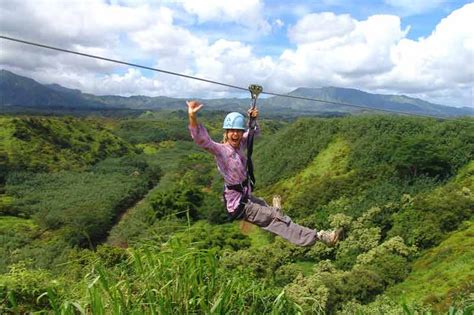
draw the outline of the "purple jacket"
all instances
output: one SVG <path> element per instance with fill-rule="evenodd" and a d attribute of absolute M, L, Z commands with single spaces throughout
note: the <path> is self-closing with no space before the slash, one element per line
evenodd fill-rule
<path fill-rule="evenodd" d="M 244 133 L 239 149 L 235 149 L 229 144 L 225 144 L 214 142 L 210 137 L 205 127 L 200 124 L 196 127 L 189 126 L 190 133 L 196 144 L 214 155 L 217 165 L 218 170 L 224 179 L 225 185 L 235 185 L 243 182 L 247 177 L 246 163 L 247 161 L 246 155 L 244 155 L 244 149 L 246 149 L 247 144 L 248 130 Z M 226 205 L 228 212 L 233 213 L 239 205 L 242 193 L 234 190 L 230 190 L 226 187 L 224 192 L 227 203 Z M 244 193 L 251 194 L 251 189 L 249 185 L 244 189 Z M 258 123 L 255 135 L 259 133 Z"/>

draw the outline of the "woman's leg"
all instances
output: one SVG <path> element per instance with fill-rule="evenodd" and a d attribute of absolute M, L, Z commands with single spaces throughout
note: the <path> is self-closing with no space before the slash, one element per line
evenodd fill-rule
<path fill-rule="evenodd" d="M 288 216 L 282 214 L 280 210 L 276 208 L 268 206 L 264 200 L 251 196 L 246 204 L 244 208 L 244 220 L 252 223 L 264 229 L 280 236 L 297 245 L 304 246 L 309 246 L 314 244 L 318 239 L 317 233 L 315 230 L 304 227 L 294 223 Z"/>
<path fill-rule="evenodd" d="M 255 196 L 251 195 L 249 198 L 250 201 L 254 203 L 258 204 L 262 206 L 269 206 L 265 200 L 261 198 L 259 198 Z"/>

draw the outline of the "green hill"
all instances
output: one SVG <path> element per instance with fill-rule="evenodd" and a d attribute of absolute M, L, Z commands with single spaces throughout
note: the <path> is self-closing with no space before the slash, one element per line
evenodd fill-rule
<path fill-rule="evenodd" d="M 21 116 L 19 117 L 0 117 L 0 138 L 1 148 L 0 155 L 2 162 L 0 169 L 0 219 L 10 216 L 18 217 L 18 222 L 25 218 L 34 222 L 42 232 L 37 234 L 45 236 L 52 235 L 53 241 L 43 241 L 41 237 L 25 242 L 19 243 L 25 250 L 10 247 L 24 236 L 17 235 L 12 238 L 5 238 L 0 246 L 6 261 L 13 262 L 28 256 L 33 250 L 35 258 L 42 250 L 42 258 L 35 265 L 43 267 L 48 266 L 60 252 L 54 247 L 65 248 L 63 243 L 71 245 L 90 246 L 104 239 L 116 220 L 123 211 L 142 197 L 154 183 L 160 179 L 159 166 L 150 164 L 136 155 L 137 149 L 111 132 L 109 122 L 89 119 Z M 0 269 L 5 270 L 7 264 L 1 264 Z M 17 256 L 8 254 L 16 249 Z M 54 243 L 61 244 L 50 246 Z"/>
<path fill-rule="evenodd" d="M 2 143 L 2 150 L 0 154 L 5 166 L 2 174 L 2 179 L 6 176 L 5 169 L 12 171 L 18 170 L 27 171 L 51 171 L 80 169 L 93 164 L 110 156 L 119 156 L 134 152 L 134 148 L 129 144 L 116 136 L 109 130 L 105 128 L 97 121 L 90 121 L 73 118 L 33 117 L 21 116 L 19 117 L 0 117 L 0 143 Z"/>
<path fill-rule="evenodd" d="M 441 312 L 447 310 L 451 305 L 459 303 L 464 298 L 473 299 L 474 287 L 474 268 L 473 264 L 474 258 L 474 221 L 470 221 L 465 223 L 458 231 L 453 233 L 438 246 L 427 251 L 414 261 L 411 273 L 404 281 L 389 289 L 386 294 L 399 302 L 427 304 L 432 305 L 434 309 Z"/>
<path fill-rule="evenodd" d="M 474 157 L 474 144 L 471 139 L 474 134 L 474 124 L 469 122 L 446 121 L 440 122 L 430 119 L 403 117 L 365 116 L 336 119 L 301 119 L 281 131 L 257 146 L 255 157 L 256 171 L 260 193 L 268 197 L 276 193 L 282 195 L 286 207 L 292 214 L 302 218 L 314 215 L 319 217 L 316 222 L 323 225 L 329 214 L 335 211 L 342 211 L 347 214 L 358 216 L 365 210 L 373 206 L 379 206 L 389 202 L 399 202 L 402 196 L 406 194 L 413 196 L 425 190 L 429 191 L 439 183 L 454 175 Z"/>
<path fill-rule="evenodd" d="M 0 97 L 2 106 L 19 106 L 43 108 L 100 108 L 105 106 L 95 101 L 85 101 L 79 91 L 64 88 L 58 85 L 43 85 L 30 78 L 17 75 L 9 71 L 1 69 L 0 72 Z"/>
<path fill-rule="evenodd" d="M 289 123 L 264 121 L 254 154 L 258 189 L 255 194 L 270 200 L 274 193 L 283 197 L 283 209 L 296 222 L 315 229 L 345 228 L 345 238 L 331 249 L 319 243 L 311 247 L 298 247 L 257 228 L 239 230 L 239 222 L 228 223 L 221 199 L 222 179 L 218 176 L 212 156 L 200 149 L 187 136 L 185 112 L 148 114 L 138 118 L 107 121 L 107 129 L 91 119 L 18 117 L 3 118 L 1 128 L 2 144 L 7 144 L 5 193 L 0 206 L 0 272 L 0 312 L 121 313 L 308 313 L 346 314 L 359 311 L 363 314 L 417 312 L 433 309 L 445 312 L 451 306 L 468 310 L 472 288 L 472 226 L 474 203 L 474 124 L 469 121 L 447 121 L 410 117 L 364 116 L 326 119 L 306 118 Z M 201 119 L 217 141 L 220 137 L 221 113 L 210 113 Z M 137 153 L 130 143 L 144 150 Z"/>

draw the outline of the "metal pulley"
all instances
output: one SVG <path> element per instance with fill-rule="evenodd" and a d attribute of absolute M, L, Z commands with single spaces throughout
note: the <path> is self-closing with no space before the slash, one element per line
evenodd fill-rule
<path fill-rule="evenodd" d="M 252 102 L 252 107 L 250 108 L 254 109 L 256 106 L 256 102 L 259 95 L 263 90 L 262 86 L 254 84 L 250 84 L 248 88 L 251 94 Z"/>

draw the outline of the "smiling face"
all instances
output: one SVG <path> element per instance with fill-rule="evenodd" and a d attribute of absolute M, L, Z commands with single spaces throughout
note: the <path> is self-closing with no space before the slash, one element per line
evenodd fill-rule
<path fill-rule="evenodd" d="M 226 132 L 226 139 L 227 139 L 226 143 L 230 144 L 233 148 L 237 149 L 240 147 L 240 143 L 242 139 L 244 131 L 239 129 L 227 129 Z"/>

